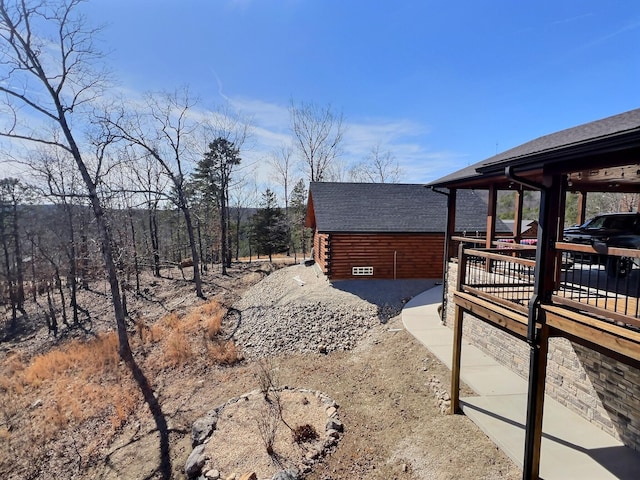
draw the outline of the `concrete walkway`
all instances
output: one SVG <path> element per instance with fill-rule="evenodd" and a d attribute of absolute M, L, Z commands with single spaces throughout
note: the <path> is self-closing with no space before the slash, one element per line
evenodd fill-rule
<path fill-rule="evenodd" d="M 640 480 L 640 453 L 631 449 L 547 396 L 545 397 L 540 474 L 543 480 L 604 480 L 611 479 Z M 463 412 L 475 423 L 521 468 L 524 455 L 524 431 L 527 396 L 527 382 L 467 342 L 464 338 L 461 361 L 461 380 L 474 390 L 479 396 L 461 398 Z M 453 330 L 441 324 L 437 309 L 442 299 L 442 286 L 421 293 L 406 304 L 402 313 L 404 327 L 446 365 L 451 369 L 452 357 Z"/>

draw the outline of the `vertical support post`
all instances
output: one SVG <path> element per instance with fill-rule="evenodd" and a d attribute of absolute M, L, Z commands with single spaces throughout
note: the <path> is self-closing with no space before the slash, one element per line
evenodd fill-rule
<path fill-rule="evenodd" d="M 492 243 L 495 239 L 496 229 L 497 207 L 497 192 L 496 187 L 492 185 L 489 189 L 488 204 L 487 227 L 486 237 L 486 241 L 485 248 L 492 248 Z"/>
<path fill-rule="evenodd" d="M 555 240 L 562 240 L 562 233 L 564 229 L 565 216 L 567 195 L 566 182 L 563 180 L 560 187 L 558 212 L 556 232 Z M 563 253 L 554 249 L 555 253 L 555 273 L 553 290 L 557 290 L 561 280 L 562 273 Z"/>
<path fill-rule="evenodd" d="M 525 446 L 523 470 L 523 480 L 538 480 L 541 448 L 544 399 L 549 331 L 544 319 L 544 311 L 540 309 L 540 303 L 549 302 L 554 286 L 556 261 L 555 244 L 558 234 L 559 209 L 562 204 L 561 198 L 563 177 L 559 175 L 544 175 L 545 186 L 541 192 L 534 292 L 529 309 L 527 339 L 530 349 L 530 361 L 525 439 Z"/>
<path fill-rule="evenodd" d="M 515 204 L 514 219 L 513 234 L 515 243 L 519 244 L 522 234 L 522 224 L 523 204 L 524 196 L 522 190 L 522 188 L 518 188 L 515 192 L 515 199 L 514 206 Z"/>
<path fill-rule="evenodd" d="M 549 333 L 549 328 L 544 323 L 538 332 L 536 345 L 531 345 L 529 368 L 530 368 L 529 381 L 528 404 L 532 406 L 527 412 L 527 425 L 525 443 L 525 454 L 523 470 L 523 480 L 539 480 L 543 414 Z"/>
<path fill-rule="evenodd" d="M 450 189 L 447 199 L 447 221 L 445 239 L 445 244 L 444 248 L 445 252 L 444 261 L 444 268 L 446 273 L 449 257 L 449 252 L 452 251 L 451 239 L 455 233 L 456 216 L 457 198 L 457 189 Z"/>
<path fill-rule="evenodd" d="M 462 341 L 463 321 L 463 311 L 461 307 L 456 304 L 455 309 L 453 339 L 453 345 L 451 379 L 451 389 L 450 398 L 451 396 L 450 414 L 454 414 L 461 413 L 460 402 L 460 382 L 461 360 Z"/>
<path fill-rule="evenodd" d="M 456 304 L 454 318 L 454 332 L 452 358 L 451 385 L 451 390 L 450 394 L 451 398 L 450 414 L 460 413 L 459 397 L 460 383 L 461 358 L 463 322 L 463 309 Z M 461 291 L 465 281 L 467 264 L 466 257 L 464 253 L 464 245 L 460 244 L 458 251 L 458 272 L 456 286 L 456 290 Z"/>
<path fill-rule="evenodd" d="M 489 187 L 488 204 L 487 227 L 485 248 L 489 249 L 492 248 L 492 244 L 495 239 L 497 212 L 497 191 L 494 185 Z M 486 271 L 489 272 L 492 270 L 492 261 L 487 257 L 485 267 Z"/>
<path fill-rule="evenodd" d="M 445 237 L 444 241 L 443 264 L 443 295 L 441 316 L 441 320 L 444 325 L 446 322 L 449 297 L 449 254 L 453 249 L 452 238 L 455 234 L 457 197 L 457 189 L 450 189 L 447 198 L 447 217 Z"/>
<path fill-rule="evenodd" d="M 586 217 L 587 192 L 578 192 L 577 211 L 577 217 L 576 221 L 578 225 L 582 225 L 586 220 L 585 215 Z"/>

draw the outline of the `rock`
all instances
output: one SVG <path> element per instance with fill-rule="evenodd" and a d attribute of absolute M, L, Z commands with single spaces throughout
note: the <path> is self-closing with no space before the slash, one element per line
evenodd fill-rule
<path fill-rule="evenodd" d="M 272 477 L 272 480 L 298 480 L 299 478 L 299 471 L 296 469 L 291 468 L 293 469 L 289 469 L 278 472 Z"/>
<path fill-rule="evenodd" d="M 191 432 L 192 446 L 194 447 L 203 443 L 211 434 L 215 428 L 218 420 L 217 414 L 213 413 L 208 414 L 199 418 L 193 423 Z"/>
<path fill-rule="evenodd" d="M 251 473 L 246 473 L 240 476 L 239 480 L 257 480 L 257 476 L 255 472 L 249 472 Z"/>
<path fill-rule="evenodd" d="M 325 449 L 329 449 L 335 445 L 337 444 L 337 438 L 333 437 L 328 437 L 326 438 L 325 439 L 323 445 Z"/>
<path fill-rule="evenodd" d="M 337 414 L 337 409 L 334 407 L 330 407 L 326 409 L 326 413 L 327 417 L 335 417 Z"/>
<path fill-rule="evenodd" d="M 209 480 L 219 480 L 220 478 L 220 473 L 219 471 L 215 469 L 210 469 L 212 470 L 208 470 L 204 475 L 205 478 Z"/>
<path fill-rule="evenodd" d="M 319 453 L 318 451 L 314 449 L 307 452 L 305 456 L 305 459 L 310 460 L 314 460 L 319 457 Z"/>
<path fill-rule="evenodd" d="M 343 432 L 344 431 L 344 427 L 341 421 L 336 418 L 329 418 L 326 423 L 326 430 L 328 431 L 333 429 L 339 432 Z"/>
<path fill-rule="evenodd" d="M 337 439 L 339 438 L 340 434 L 337 430 L 333 429 L 328 429 L 326 433 L 327 435 L 327 437 Z"/>
<path fill-rule="evenodd" d="M 195 477 L 200 474 L 206 460 L 204 452 L 205 445 L 198 445 L 191 453 L 188 458 L 185 465 L 185 474 L 189 477 Z"/>

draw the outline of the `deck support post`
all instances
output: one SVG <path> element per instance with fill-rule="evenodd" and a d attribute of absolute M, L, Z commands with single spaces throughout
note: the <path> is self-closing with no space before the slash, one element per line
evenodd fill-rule
<path fill-rule="evenodd" d="M 544 324 L 538 330 L 534 344 L 530 344 L 529 378 L 528 393 L 528 405 L 525 436 L 525 452 L 523 470 L 523 480 L 539 480 L 539 475 L 544 401 L 549 333 L 549 328 Z"/>
<path fill-rule="evenodd" d="M 534 292 L 530 301 L 527 331 L 527 342 L 530 348 L 530 362 L 525 437 L 525 446 L 523 466 L 523 480 L 539 480 L 539 474 L 545 387 L 549 333 L 545 318 L 545 312 L 540 307 L 541 303 L 549 303 L 554 287 L 556 275 L 555 271 L 556 265 L 555 243 L 559 233 L 560 209 L 564 207 L 564 202 L 561 197 L 564 193 L 562 176 L 557 174 L 545 174 L 543 184 L 539 188 L 541 193 L 540 204 Z M 512 177 L 518 179 L 511 170 Z"/>
<path fill-rule="evenodd" d="M 460 373 L 461 361 L 463 318 L 463 310 L 460 306 L 456 305 L 455 310 L 453 338 L 453 352 L 451 376 L 451 397 L 450 414 L 454 414 L 461 413 L 459 398 L 460 384 Z"/>
<path fill-rule="evenodd" d="M 451 399 L 450 414 L 460 413 L 461 411 L 459 403 L 460 375 L 463 326 L 463 308 L 456 304 L 454 312 L 454 334 L 453 343 L 451 381 Z M 458 248 L 458 268 L 456 286 L 456 290 L 460 291 L 466 279 L 466 258 L 464 254 L 464 245 L 461 243 Z"/>

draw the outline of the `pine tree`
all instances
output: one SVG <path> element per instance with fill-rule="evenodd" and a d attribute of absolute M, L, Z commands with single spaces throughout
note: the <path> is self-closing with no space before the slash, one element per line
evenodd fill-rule
<path fill-rule="evenodd" d="M 257 247 L 259 252 L 268 255 L 271 262 L 273 253 L 286 251 L 288 244 L 287 226 L 286 217 L 281 209 L 277 205 L 276 195 L 268 188 L 262 195 L 262 201 L 257 212 L 253 217 L 253 242 Z"/>
<path fill-rule="evenodd" d="M 234 166 L 240 165 L 239 149 L 231 142 L 224 138 L 220 137 L 209 144 L 209 149 L 205 154 L 203 159 L 199 161 L 194 174 L 194 179 L 204 198 L 214 201 L 219 211 L 221 235 L 222 274 L 226 274 L 226 268 L 230 267 L 231 259 L 231 251 L 228 233 L 229 229 L 229 186 Z"/>

